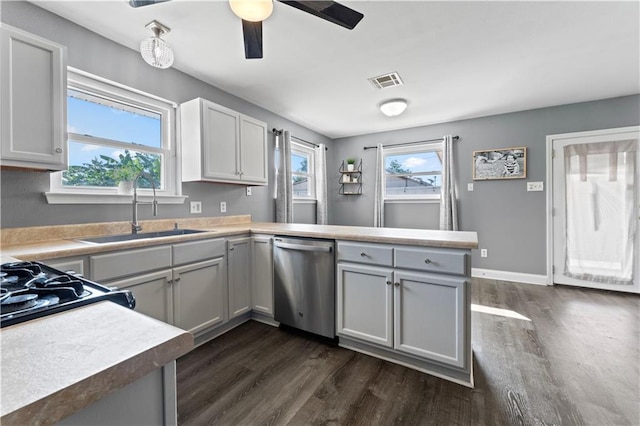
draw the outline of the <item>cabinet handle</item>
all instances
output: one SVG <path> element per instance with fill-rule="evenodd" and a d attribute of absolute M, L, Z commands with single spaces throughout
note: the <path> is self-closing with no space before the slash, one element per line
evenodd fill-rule
<path fill-rule="evenodd" d="M 430 259 L 428 258 L 423 261 L 427 264 L 428 264 L 432 263 Z"/>
<path fill-rule="evenodd" d="M 400 283 L 398 282 L 396 282 L 394 283 L 395 287 L 399 287 L 400 285 Z"/>
<path fill-rule="evenodd" d="M 55 151 L 57 153 L 61 153 L 63 152 L 62 148 L 56 148 Z"/>
<path fill-rule="evenodd" d="M 178 277 L 174 279 L 174 282 L 180 282 L 181 278 L 179 277 Z"/>
<path fill-rule="evenodd" d="M 230 247 L 229 250 L 229 251 L 233 251 L 234 249 L 234 247 Z"/>
<path fill-rule="evenodd" d="M 386 285 L 392 285 L 392 281 L 388 280 L 386 281 Z"/>
<path fill-rule="evenodd" d="M 360 253 L 361 257 L 367 257 L 367 254 L 364 252 L 362 252 Z"/>

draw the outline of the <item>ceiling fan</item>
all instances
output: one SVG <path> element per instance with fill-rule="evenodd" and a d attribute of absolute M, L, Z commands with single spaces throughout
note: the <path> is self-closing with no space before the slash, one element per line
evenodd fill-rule
<path fill-rule="evenodd" d="M 246 59 L 258 59 L 263 57 L 262 34 L 262 21 L 270 15 L 273 5 L 272 0 L 230 0 L 231 9 L 242 19 L 245 55 Z M 318 0 L 304 1 L 277 0 L 280 2 L 338 25 L 350 30 L 354 28 L 365 15 L 338 3 L 334 1 L 322 1 Z M 135 8 L 165 2 L 170 0 L 129 0 L 129 5 Z M 261 17 L 250 16 L 252 4 L 260 6 L 264 12 Z M 244 14 L 242 10 L 249 11 L 249 15 Z"/>

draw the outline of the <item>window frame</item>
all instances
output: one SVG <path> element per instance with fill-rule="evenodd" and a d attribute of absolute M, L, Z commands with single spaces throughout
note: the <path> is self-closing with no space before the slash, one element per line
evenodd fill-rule
<path fill-rule="evenodd" d="M 160 203 L 167 204 L 179 204 L 184 202 L 185 197 L 181 195 L 181 184 L 178 158 L 179 152 L 176 140 L 176 103 L 68 66 L 67 72 L 68 80 L 66 97 L 70 90 L 86 93 L 91 97 L 105 100 L 104 104 L 115 103 L 134 109 L 138 109 L 160 115 L 161 126 L 161 148 L 138 145 L 69 132 L 67 132 L 67 155 L 69 155 L 69 142 L 73 141 L 160 155 L 162 163 L 161 189 L 155 190 Z M 104 187 L 84 186 L 72 187 L 62 185 L 62 171 L 50 174 L 50 191 L 44 194 L 50 204 L 117 204 L 130 203 L 131 196 L 118 193 L 117 187 Z M 138 193 L 143 196 L 152 196 L 152 189 L 139 188 Z"/>
<path fill-rule="evenodd" d="M 430 194 L 387 195 L 387 176 L 404 176 L 402 175 L 394 175 L 387 173 L 385 165 L 388 156 L 392 156 L 432 152 L 440 152 L 440 159 L 442 159 L 443 142 L 436 142 L 434 143 L 426 143 L 395 147 L 384 148 L 383 153 L 382 169 L 383 179 L 383 194 L 384 202 L 440 202 L 441 198 L 441 192 Z M 432 170 L 427 172 L 419 172 L 410 174 L 414 176 L 426 175 L 431 176 L 434 174 Z"/>
<path fill-rule="evenodd" d="M 307 196 L 299 196 L 292 193 L 294 202 L 317 201 L 315 165 L 315 149 L 293 140 L 291 142 L 291 156 L 295 153 L 301 155 L 308 156 L 309 160 L 307 165 L 308 173 L 296 172 L 291 168 L 292 179 L 295 176 L 300 176 L 307 177 L 311 194 Z M 292 158 L 289 159 L 291 164 Z"/>

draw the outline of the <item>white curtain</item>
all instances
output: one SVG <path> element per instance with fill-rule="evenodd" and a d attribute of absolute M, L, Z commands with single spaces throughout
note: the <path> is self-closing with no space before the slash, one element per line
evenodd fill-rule
<path fill-rule="evenodd" d="M 316 205 L 316 224 L 326 225 L 328 223 L 327 202 L 327 184 L 326 161 L 326 150 L 324 144 L 319 144 L 319 146 L 315 148 L 315 176 L 316 196 L 317 200 Z"/>
<path fill-rule="evenodd" d="M 457 203 L 455 179 L 455 173 L 453 157 L 453 139 L 451 135 L 443 136 L 442 177 L 440 211 L 440 230 L 451 230 L 458 231 L 457 207 Z"/>
<path fill-rule="evenodd" d="M 377 145 L 376 170 L 375 188 L 374 199 L 374 227 L 384 227 L 384 156 L 382 143 Z"/>
<path fill-rule="evenodd" d="M 634 190 L 635 158 L 637 147 L 637 140 L 599 142 L 569 145 L 564 148 L 565 157 L 566 207 L 566 250 L 564 275 L 582 280 L 610 284 L 633 284 L 634 243 L 636 230 Z"/>
<path fill-rule="evenodd" d="M 276 175 L 277 194 L 276 195 L 276 221 L 280 223 L 293 223 L 293 195 L 292 186 L 291 163 L 291 136 L 289 131 L 283 130 L 280 134 L 276 136 L 276 148 L 278 152 L 278 161 Z"/>

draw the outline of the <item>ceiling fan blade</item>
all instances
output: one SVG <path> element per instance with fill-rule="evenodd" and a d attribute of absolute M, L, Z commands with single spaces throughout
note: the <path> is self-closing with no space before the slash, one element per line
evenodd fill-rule
<path fill-rule="evenodd" d="M 338 25 L 351 30 L 357 25 L 364 16 L 363 14 L 338 3 L 334 1 L 319 1 L 315 0 L 309 1 L 300 1 L 278 0 L 281 2 L 288 5 L 321 18 Z"/>
<path fill-rule="evenodd" d="M 151 5 L 168 1 L 170 0 L 129 0 L 129 5 L 134 8 L 142 7 L 143 6 Z"/>
<path fill-rule="evenodd" d="M 242 20 L 243 34 L 244 38 L 245 58 L 248 59 L 259 59 L 263 57 L 262 28 L 262 21 L 253 22 Z"/>

